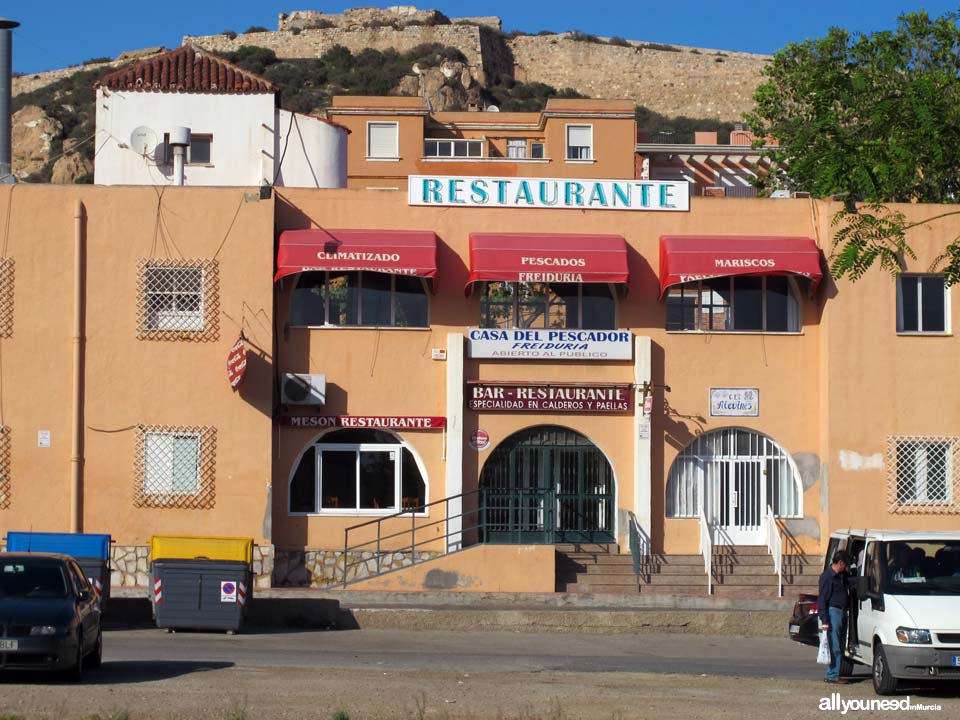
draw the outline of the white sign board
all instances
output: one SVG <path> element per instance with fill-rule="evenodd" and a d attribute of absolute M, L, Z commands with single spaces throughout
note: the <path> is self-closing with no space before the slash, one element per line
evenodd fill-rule
<path fill-rule="evenodd" d="M 237 586 L 236 582 L 228 581 L 221 581 L 221 603 L 237 603 Z"/>
<path fill-rule="evenodd" d="M 722 417 L 759 417 L 759 388 L 710 388 L 710 415 Z"/>
<path fill-rule="evenodd" d="M 610 330 L 517 329 L 489 329 L 473 328 L 468 330 L 467 346 L 469 358 L 578 360 L 632 360 L 633 343 L 630 331 Z"/>
<path fill-rule="evenodd" d="M 38 447 L 43 448 L 47 448 L 51 447 L 51 431 L 47 430 L 38 430 Z"/>
<path fill-rule="evenodd" d="M 658 211 L 689 211 L 689 184 L 685 181 L 660 181 L 625 179 L 566 179 L 507 177 L 441 176 L 410 175 L 408 181 L 408 204 L 430 206 L 492 207 Z"/>

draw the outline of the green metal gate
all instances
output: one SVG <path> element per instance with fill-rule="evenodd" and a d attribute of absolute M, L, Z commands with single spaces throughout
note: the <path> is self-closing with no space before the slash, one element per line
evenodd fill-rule
<path fill-rule="evenodd" d="M 602 452 L 584 436 L 571 430 L 555 426 L 541 426 L 524 430 L 509 437 L 494 450 L 484 466 L 480 481 L 483 537 L 485 542 L 512 543 L 552 543 L 613 542 L 614 483 L 612 469 Z"/>

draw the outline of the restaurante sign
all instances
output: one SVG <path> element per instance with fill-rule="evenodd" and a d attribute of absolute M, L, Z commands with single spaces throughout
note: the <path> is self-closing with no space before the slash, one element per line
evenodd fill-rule
<path fill-rule="evenodd" d="M 581 209 L 670 211 L 689 211 L 689 183 L 685 181 L 656 181 L 625 179 L 575 179 L 471 177 L 467 176 L 409 176 L 408 205 Z"/>
<path fill-rule="evenodd" d="M 628 412 L 632 411 L 632 384 L 614 385 L 556 384 L 546 385 L 475 382 L 470 384 L 468 390 L 468 405 L 470 410 L 487 411 L 521 411 L 607 413 Z"/>

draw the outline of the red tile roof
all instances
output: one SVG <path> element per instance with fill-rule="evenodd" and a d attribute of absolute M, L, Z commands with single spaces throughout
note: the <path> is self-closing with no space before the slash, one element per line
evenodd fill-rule
<path fill-rule="evenodd" d="M 181 47 L 140 61 L 104 76 L 97 82 L 96 86 L 117 90 L 202 93 L 275 93 L 280 89 L 270 82 L 196 46 L 186 45 Z"/>

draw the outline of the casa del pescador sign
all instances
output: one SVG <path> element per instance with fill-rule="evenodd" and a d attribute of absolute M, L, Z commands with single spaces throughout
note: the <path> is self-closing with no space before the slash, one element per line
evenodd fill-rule
<path fill-rule="evenodd" d="M 685 211 L 689 211 L 689 184 L 685 181 L 660 181 L 625 179 L 579 179 L 478 177 L 466 176 L 432 176 L 410 175 L 408 186 L 408 205 L 424 206 L 502 207 L 517 208 L 547 208 L 593 210 Z"/>

